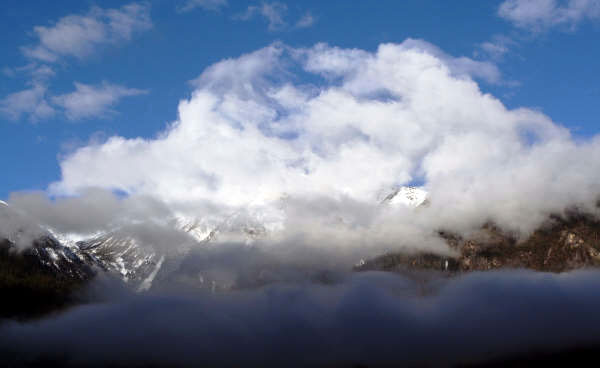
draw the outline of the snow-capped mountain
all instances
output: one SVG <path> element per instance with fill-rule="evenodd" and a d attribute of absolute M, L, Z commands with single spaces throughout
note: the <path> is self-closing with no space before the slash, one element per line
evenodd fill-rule
<path fill-rule="evenodd" d="M 160 273 L 164 273 L 166 268 L 171 269 L 177 269 L 178 260 L 185 257 L 191 245 L 198 242 L 195 238 L 199 233 L 194 233 L 195 227 L 188 223 L 186 227 L 174 228 L 173 231 L 181 231 L 184 240 L 175 244 L 165 244 L 160 247 L 145 243 L 143 239 L 124 229 L 118 229 L 91 237 L 87 239 L 71 242 L 77 255 L 88 264 L 95 266 L 118 277 L 135 290 L 143 291 L 151 288 L 155 278 Z M 191 235 L 184 238 L 185 234 Z"/>
<path fill-rule="evenodd" d="M 151 244 L 147 244 L 126 229 L 119 229 L 103 234 L 93 236 L 88 239 L 76 241 L 66 241 L 74 246 L 75 252 L 90 265 L 94 265 L 119 277 L 134 289 L 141 291 L 150 289 L 156 280 L 164 280 L 170 278 L 172 274 L 176 273 L 192 249 L 209 246 L 217 240 L 233 240 L 249 245 L 257 238 L 267 234 L 267 230 L 260 222 L 254 221 L 241 213 L 236 212 L 215 225 L 209 225 L 196 218 L 179 216 L 168 223 L 171 231 L 179 232 L 181 236 L 172 238 L 172 244 L 165 244 L 157 247 Z M 67 234 L 63 239 L 70 239 Z"/>

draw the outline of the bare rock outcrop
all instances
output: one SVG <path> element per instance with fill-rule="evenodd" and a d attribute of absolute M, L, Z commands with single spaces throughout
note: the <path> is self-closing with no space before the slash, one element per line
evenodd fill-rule
<path fill-rule="evenodd" d="M 590 216 L 576 213 L 571 213 L 565 217 L 551 216 L 546 223 L 525 239 L 518 240 L 511 234 L 504 232 L 491 224 L 486 225 L 478 232 L 466 238 L 449 232 L 440 231 L 439 235 L 446 240 L 449 246 L 457 251 L 458 257 L 448 257 L 427 253 L 406 254 L 396 253 L 388 253 L 367 261 L 356 267 L 358 271 L 369 270 L 402 271 L 413 270 L 436 270 L 450 273 L 493 270 L 507 268 L 511 269 L 520 268 L 546 272 L 563 272 L 576 269 L 600 266 L 600 221 Z"/>

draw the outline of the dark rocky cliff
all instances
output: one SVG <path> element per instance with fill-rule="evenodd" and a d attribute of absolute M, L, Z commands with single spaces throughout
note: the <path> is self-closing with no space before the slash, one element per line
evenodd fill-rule
<path fill-rule="evenodd" d="M 14 244 L 6 239 L 0 239 L 0 291 L 2 298 L 0 305 L 0 318 L 28 318 L 42 315 L 65 307 L 78 302 L 76 294 L 95 274 L 94 270 L 85 264 L 66 247 L 50 237 L 44 237 L 34 241 L 31 247 L 24 250 L 17 250 Z"/>

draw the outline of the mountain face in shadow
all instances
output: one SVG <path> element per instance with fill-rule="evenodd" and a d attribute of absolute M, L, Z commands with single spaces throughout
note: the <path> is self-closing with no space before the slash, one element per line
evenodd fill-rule
<path fill-rule="evenodd" d="M 2 303 L 0 303 L 0 318 L 19 318 L 40 316 L 78 303 L 76 292 L 82 289 L 95 275 L 95 271 L 70 250 L 51 237 L 43 237 L 34 241 L 31 247 L 24 250 L 17 250 L 15 245 L 7 239 L 0 239 L 0 290 L 2 294 Z"/>

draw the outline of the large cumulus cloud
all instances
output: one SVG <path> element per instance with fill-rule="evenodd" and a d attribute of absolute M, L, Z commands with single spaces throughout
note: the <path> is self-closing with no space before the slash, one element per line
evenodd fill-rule
<path fill-rule="evenodd" d="M 463 229 L 492 220 L 509 229 L 526 232 L 534 228 L 550 213 L 573 205 L 592 212 L 600 187 L 600 139 L 596 137 L 583 141 L 573 140 L 569 131 L 538 111 L 526 108 L 508 109 L 497 98 L 482 92 L 475 80 L 499 81 L 499 71 L 491 64 L 450 56 L 428 43 L 410 39 L 400 44 L 381 44 L 375 52 L 333 47 L 323 44 L 301 49 L 275 44 L 235 59 L 224 60 L 206 69 L 193 83 L 195 89 L 190 98 L 179 102 L 179 118 L 154 139 L 112 137 L 105 142 L 82 147 L 61 161 L 62 179 L 49 188 L 55 194 L 76 194 L 90 186 L 154 196 L 174 206 L 195 201 L 212 203 L 233 208 L 270 204 L 285 195 L 299 197 L 324 196 L 373 202 L 381 192 L 398 185 L 421 181 L 430 193 L 431 206 L 419 215 L 434 225 Z"/>

